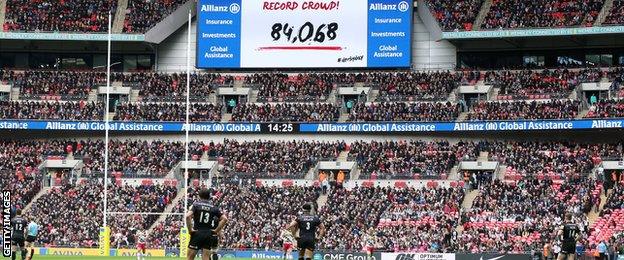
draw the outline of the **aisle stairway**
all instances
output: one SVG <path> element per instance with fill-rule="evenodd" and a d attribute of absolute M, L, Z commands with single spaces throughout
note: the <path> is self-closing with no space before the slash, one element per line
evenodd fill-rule
<path fill-rule="evenodd" d="M 594 224 L 599 218 L 600 217 L 599 214 L 601 212 L 605 205 L 607 200 L 607 196 L 605 193 L 607 192 L 603 192 L 602 194 L 601 192 L 601 202 L 597 210 L 592 209 L 590 213 L 587 214 L 588 220 L 590 225 Z"/>
<path fill-rule="evenodd" d="M 119 34 L 123 32 L 124 24 L 126 16 L 126 13 L 128 5 L 128 0 L 118 0 L 116 13 L 115 14 L 112 27 L 112 33 L 114 33 Z"/>
<path fill-rule="evenodd" d="M 6 8 L 7 0 L 0 0 L 0 28 L 3 28 L 5 22 L 6 14 Z"/>
<path fill-rule="evenodd" d="M 475 22 L 472 30 L 475 31 L 479 30 L 479 29 L 483 23 L 489 12 L 493 2 L 493 0 L 485 0 L 475 20 Z"/>
<path fill-rule="evenodd" d="M 174 208 L 181 200 L 182 203 L 185 196 L 186 191 L 183 189 L 179 189 L 183 192 L 178 192 L 177 196 L 173 199 L 171 203 L 164 209 L 163 213 L 171 213 Z M 148 230 L 148 234 L 150 234 L 157 225 L 159 223 L 165 221 L 165 220 L 169 214 L 163 214 L 159 216 L 159 217 L 150 227 Z M 181 214 L 179 218 L 181 221 L 183 217 Z"/>
<path fill-rule="evenodd" d="M 34 203 L 36 201 L 42 196 L 47 193 L 53 188 L 51 187 L 43 187 L 23 209 L 24 212 L 27 212 Z"/>
<path fill-rule="evenodd" d="M 466 194 L 462 203 L 462 209 L 471 209 L 472 207 L 473 202 L 475 199 L 479 194 L 479 190 L 477 189 L 469 191 L 467 194 Z"/>
<path fill-rule="evenodd" d="M 610 13 L 614 3 L 614 0 L 606 0 L 594 24 L 594 26 L 601 26 L 602 24 Z"/>

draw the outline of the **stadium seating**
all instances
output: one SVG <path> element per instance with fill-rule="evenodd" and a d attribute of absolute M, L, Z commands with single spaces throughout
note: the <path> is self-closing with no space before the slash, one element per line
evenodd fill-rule
<path fill-rule="evenodd" d="M 332 161 L 336 159 L 341 151 L 346 150 L 346 144 L 342 142 L 294 141 L 240 141 L 233 139 L 226 139 L 222 147 L 222 151 L 220 154 L 224 161 L 224 167 L 219 176 L 230 178 L 236 176 L 246 178 L 255 178 L 261 176 L 267 178 L 302 178 L 319 160 L 327 160 Z"/>
<path fill-rule="evenodd" d="M 516 71 L 503 70 L 486 72 L 484 76 L 485 83 L 491 84 L 495 87 L 500 88 L 499 99 L 538 99 L 567 98 L 571 92 L 579 84 L 583 82 L 596 82 L 600 80 L 603 75 L 599 70 L 593 69 L 589 69 L 578 71 L 555 69 L 557 70 L 550 70 L 534 71 L 530 70 Z"/>
<path fill-rule="evenodd" d="M 620 99 L 621 100 L 601 100 L 591 106 L 588 113 L 585 116 L 585 118 L 615 118 L 624 117 L 624 101 Z"/>
<path fill-rule="evenodd" d="M 605 25 L 619 25 L 624 24 L 624 1 L 620 0 L 614 0 L 613 3 L 613 7 L 612 5 L 611 11 L 603 23 Z"/>
<path fill-rule="evenodd" d="M 123 30 L 124 33 L 145 33 L 159 22 L 177 9 L 181 5 L 187 2 L 183 0 L 157 0 L 153 1 L 133 0 L 128 0 L 128 8 Z"/>
<path fill-rule="evenodd" d="M 428 3 L 433 16 L 437 19 L 440 24 L 443 31 L 447 31 L 462 30 L 471 31 L 473 27 L 476 18 L 481 8 L 484 1 L 482 0 L 464 0 L 454 1 L 430 0 Z"/>
<path fill-rule="evenodd" d="M 495 0 L 492 5 L 481 27 L 485 29 L 518 28 L 572 27 L 579 26 L 592 26 L 596 19 L 603 5 L 604 1 L 600 0 L 561 0 L 555 1 L 539 0 L 535 1 L 519 0 Z"/>
<path fill-rule="evenodd" d="M 49 101 L 0 101 L 0 119 L 34 119 L 41 120 L 45 119 L 50 120 L 103 120 L 104 108 L 103 103 L 87 102 L 83 100 L 78 102 L 68 101 L 69 102 Z"/>
<path fill-rule="evenodd" d="M 327 103 L 307 103 L 303 104 L 299 103 L 284 103 L 282 104 L 241 104 L 234 108 L 232 115 L 232 121 L 249 122 L 334 122 L 338 120 L 339 114 L 339 109 L 335 105 Z"/>
<path fill-rule="evenodd" d="M 167 205 L 169 205 L 177 195 L 177 189 L 175 186 L 155 185 L 150 185 L 130 186 L 127 185 L 123 186 L 113 186 L 109 188 L 110 193 L 108 198 L 110 202 L 108 208 L 110 212 L 147 213 L 162 213 Z M 112 235 L 111 244 L 118 248 L 128 247 L 133 248 L 136 244 L 133 238 L 137 230 L 138 231 L 148 230 L 151 226 L 159 217 L 159 215 L 127 214 L 110 214 L 108 220 Z"/>
<path fill-rule="evenodd" d="M 6 15 L 5 22 L 3 26 L 4 31 L 54 32 L 106 32 L 108 29 L 108 12 L 110 11 L 114 15 L 117 8 L 117 0 L 99 0 L 65 1 L 43 0 L 38 1 L 24 0 L 8 0 L 6 4 Z"/>
<path fill-rule="evenodd" d="M 573 119 L 577 117 L 580 109 L 580 102 L 569 100 L 551 100 L 547 101 L 504 101 L 480 102 L 473 107 L 471 112 L 467 115 L 466 120 L 490 121 L 493 120 L 519 120 L 542 119 Z"/>
<path fill-rule="evenodd" d="M 432 178 L 446 178 L 450 172 L 450 170 L 458 161 L 463 155 L 458 152 L 458 147 L 451 144 L 447 141 L 426 142 L 422 141 L 404 141 L 364 142 L 361 141 L 350 144 L 349 156 L 358 163 L 361 168 L 360 178 L 381 179 L 409 179 Z"/>
<path fill-rule="evenodd" d="M 186 105 L 183 103 L 147 103 L 122 104 L 116 107 L 116 111 L 113 120 L 122 121 L 167 121 L 171 122 L 176 121 L 178 122 L 186 120 Z M 189 116 L 189 120 L 193 122 L 217 122 L 221 121 L 222 113 L 222 105 L 216 105 L 205 103 L 195 103 L 190 105 Z"/>
<path fill-rule="evenodd" d="M 338 85 L 351 84 L 355 83 L 360 76 L 335 73 L 329 74 L 300 74 L 296 76 L 290 76 L 287 74 L 278 73 L 270 74 L 255 74 L 245 77 L 244 81 L 246 86 L 252 87 L 258 89 L 258 101 L 263 102 L 275 102 L 279 101 L 294 102 L 302 102 L 321 101 L 325 100 L 333 89 Z"/>
<path fill-rule="evenodd" d="M 591 232 L 588 238 L 588 243 L 591 245 L 595 245 L 604 240 L 608 242 L 613 242 L 612 239 L 616 235 L 624 230 L 624 210 L 622 207 L 624 192 L 624 187 L 620 181 L 613 186 L 613 189 L 608 196 L 603 209 L 600 213 L 600 217 L 589 227 Z"/>
<path fill-rule="evenodd" d="M 541 250 L 543 246 L 542 241 L 554 241 L 555 231 L 562 224 L 562 216 L 566 213 L 574 214 L 574 222 L 580 224 L 582 231 L 588 231 L 588 223 L 585 215 L 590 211 L 601 192 L 601 186 L 591 179 L 568 179 L 559 185 L 550 180 L 527 179 L 509 183 L 501 182 L 497 180 L 490 185 L 485 185 L 479 189 L 479 194 L 475 199 L 471 208 L 465 211 L 462 216 L 464 230 L 459 238 L 460 251 L 469 252 L 528 252 L 534 250 Z"/>
<path fill-rule="evenodd" d="M 395 102 L 389 103 L 370 103 L 369 104 L 359 103 L 354 106 L 349 114 L 349 121 L 367 122 L 368 121 L 440 121 L 453 121 L 459 116 L 460 110 L 460 106 L 449 102 L 443 103 L 399 103 Z"/>

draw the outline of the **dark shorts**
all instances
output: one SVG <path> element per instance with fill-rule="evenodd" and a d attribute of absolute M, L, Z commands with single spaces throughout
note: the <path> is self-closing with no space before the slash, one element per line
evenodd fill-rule
<path fill-rule="evenodd" d="M 18 247 L 23 248 L 25 244 L 25 241 L 23 236 L 15 236 L 11 238 L 11 245 L 16 246 L 20 246 Z"/>
<path fill-rule="evenodd" d="M 561 253 L 566 254 L 574 254 L 576 251 L 576 243 L 574 242 L 563 242 L 562 245 L 561 249 Z"/>
<path fill-rule="evenodd" d="M 299 238 L 297 241 L 297 246 L 299 249 L 314 250 L 315 250 L 315 239 L 311 238 Z"/>
<path fill-rule="evenodd" d="M 191 236 L 188 248 L 196 250 L 205 249 L 210 250 L 217 249 L 218 245 L 218 239 L 216 235 L 211 231 L 196 231 L 192 233 L 191 232 Z"/>
<path fill-rule="evenodd" d="M 26 242 L 32 243 L 33 242 L 36 240 L 36 236 L 30 236 L 30 235 L 26 237 Z"/>

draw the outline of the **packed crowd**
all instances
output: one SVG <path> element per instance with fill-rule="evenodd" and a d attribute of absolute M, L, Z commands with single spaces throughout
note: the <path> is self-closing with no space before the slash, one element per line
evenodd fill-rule
<path fill-rule="evenodd" d="M 149 73 L 142 72 L 136 73 L 117 74 L 114 79 L 130 86 L 138 86 L 140 90 L 139 94 L 141 101 L 184 101 L 186 97 L 186 83 L 187 75 L 183 73 L 175 73 L 171 74 L 161 73 Z M 234 79 L 232 76 L 223 76 L 219 74 L 203 73 L 194 73 L 190 75 L 190 101 L 206 101 L 209 95 L 215 91 L 219 86 L 232 86 Z"/>
<path fill-rule="evenodd" d="M 488 120 L 520 120 L 543 119 L 572 119 L 576 118 L 580 110 L 580 102 L 569 100 L 550 100 L 548 101 L 494 101 L 490 102 L 484 101 L 480 102 L 472 107 L 472 111 L 467 115 L 466 120 L 478 120 L 483 121 Z"/>
<path fill-rule="evenodd" d="M 563 216 L 568 213 L 573 215 L 573 221 L 580 224 L 581 233 L 587 232 L 589 223 L 586 216 L 598 201 L 600 192 L 600 187 L 595 180 L 584 178 L 570 178 L 560 184 L 556 184 L 549 180 L 526 179 L 512 183 L 507 183 L 496 180 L 492 183 L 479 188 L 479 194 L 473 202 L 472 208 L 462 213 L 462 221 L 464 229 L 458 240 L 458 250 L 466 252 L 522 252 L 541 251 L 545 242 L 555 241 L 556 230 L 562 223 Z"/>
<path fill-rule="evenodd" d="M 355 83 L 358 78 L 356 74 L 323 73 L 319 74 L 314 73 L 304 74 L 299 74 L 295 76 L 289 76 L 288 74 L 276 73 L 269 74 L 265 73 L 263 74 L 255 74 L 245 77 L 244 82 L 247 85 L 258 89 L 258 101 L 262 102 L 269 101 L 289 101 L 304 102 L 321 101 L 325 100 L 333 89 L 338 85 Z"/>
<path fill-rule="evenodd" d="M 459 214 L 465 191 L 461 187 L 441 188 L 428 188 L 417 189 L 410 188 L 402 189 L 393 189 L 389 194 L 390 205 L 382 214 L 377 228 L 377 232 L 381 249 L 399 251 L 422 252 L 450 252 L 457 245 L 453 238 L 457 236 L 455 228 L 459 223 Z"/>
<path fill-rule="evenodd" d="M 89 102 L 83 101 L 76 102 L 42 101 L 0 101 L 0 119 L 34 119 L 41 120 L 45 119 L 60 120 L 102 120 L 104 113 L 104 105 L 101 103 Z"/>
<path fill-rule="evenodd" d="M 122 121 L 163 121 L 167 122 L 180 121 L 185 121 L 186 117 L 186 105 L 183 103 L 124 103 L 117 106 L 113 120 Z M 222 113 L 222 105 L 216 105 L 208 103 L 192 103 L 189 112 L 189 120 L 193 122 L 217 122 L 221 121 Z"/>
<path fill-rule="evenodd" d="M 443 175 L 447 175 L 452 167 L 456 164 L 463 155 L 458 146 L 453 145 L 446 141 L 437 141 L 431 142 L 408 140 L 410 141 L 385 141 L 381 142 L 373 141 L 369 142 L 359 141 L 351 144 L 349 152 L 349 157 L 355 160 L 361 168 L 360 178 L 383 179 L 399 179 L 404 178 L 408 179 L 421 178 L 439 178 Z"/>
<path fill-rule="evenodd" d="M 559 0 L 555 1 L 543 0 L 525 1 L 527 0 L 495 0 L 482 24 L 482 28 L 487 29 L 519 28 L 546 27 L 568 27 L 581 26 L 592 27 L 604 3 L 604 0 Z"/>
<path fill-rule="evenodd" d="M 430 0 L 428 3 L 433 16 L 437 19 L 441 26 L 443 31 L 447 31 L 462 30 L 471 31 L 473 27 L 476 18 L 479 13 L 484 1 L 482 0 L 464 0 L 454 1 Z"/>
<path fill-rule="evenodd" d="M 173 201 L 177 194 L 177 188 L 173 186 L 158 185 L 146 185 L 134 186 L 124 185 L 110 187 L 108 195 L 108 199 L 109 203 L 108 208 L 109 212 L 142 213 L 162 213 L 169 204 Z M 118 247 L 134 247 L 136 240 L 133 238 L 138 231 L 148 230 L 151 226 L 159 217 L 159 215 L 127 214 L 111 214 L 108 218 L 108 224 L 111 229 L 111 245 Z"/>
<path fill-rule="evenodd" d="M 43 157 L 49 155 L 61 155 L 63 145 L 59 142 L 42 143 L 35 141 L 4 140 L 0 142 L 0 186 L 4 190 L 8 190 L 12 191 L 11 204 L 14 209 L 23 209 L 34 197 L 41 188 L 41 174 L 38 169 L 39 164 L 43 161 Z"/>
<path fill-rule="evenodd" d="M 334 122 L 338 120 L 340 112 L 338 107 L 329 103 L 280 103 L 276 104 L 240 104 L 233 109 L 232 114 L 232 121 L 245 122 L 330 122 Z"/>
<path fill-rule="evenodd" d="M 129 140 L 125 141 L 113 140 L 109 144 L 109 166 L 110 170 L 117 172 L 121 172 L 125 175 L 130 174 L 149 177 L 161 177 L 167 175 L 172 168 L 184 158 L 185 149 L 183 142 L 161 141 L 147 141 Z M 103 172 L 102 168 L 99 172 Z"/>
<path fill-rule="evenodd" d="M 602 24 L 605 25 L 620 25 L 624 24 L 624 1 L 622 0 L 614 0 L 613 5 L 608 15 L 605 20 Z"/>
<path fill-rule="evenodd" d="M 457 88 L 462 80 L 462 74 L 458 73 L 447 72 L 412 72 L 406 73 L 402 72 L 398 73 L 372 73 L 367 76 L 367 83 L 379 87 L 379 94 L 378 101 L 399 101 L 403 100 L 434 101 L 439 101 L 446 100 L 453 89 Z"/>
<path fill-rule="evenodd" d="M 61 99 L 69 98 L 74 99 L 86 99 L 92 89 L 100 85 L 105 85 L 106 78 L 105 73 L 99 72 L 54 71 L 48 71 L 28 70 L 23 72 L 7 71 L 7 76 L 5 80 L 12 83 L 14 87 L 20 88 L 20 97 L 23 99 L 39 99 L 59 97 Z M 0 77 L 1 82 L 3 77 Z"/>
<path fill-rule="evenodd" d="M 286 188 L 266 187 L 260 187 L 255 185 L 237 185 L 225 184 L 213 189 L 213 200 L 229 220 L 223 232 L 221 243 L 222 248 L 242 249 L 249 248 L 258 248 L 273 249 L 280 248 L 282 243 L 280 236 L 281 231 L 294 219 L 300 209 L 297 206 L 316 201 L 318 197 L 318 192 L 316 188 L 295 186 Z M 157 223 L 149 239 L 150 244 L 157 248 L 172 247 L 179 247 L 179 232 L 183 222 L 179 216 L 170 215 L 163 222 Z M 198 187 L 189 187 L 189 206 L 197 199 Z M 180 200 L 172 212 L 184 213 L 184 200 Z"/>
<path fill-rule="evenodd" d="M 26 0 L 8 0 L 6 4 L 6 15 L 3 27 L 4 31 L 57 32 L 106 32 L 108 29 L 108 12 L 110 11 L 114 15 L 117 8 L 117 0 L 93 0 L 71 1 L 40 0 L 36 1 Z"/>
<path fill-rule="evenodd" d="M 539 97 L 544 98 L 567 98 L 573 89 L 579 84 L 583 82 L 598 82 L 605 74 L 598 69 L 585 69 L 577 72 L 564 69 L 536 71 L 529 70 L 517 71 L 507 71 L 503 70 L 486 72 L 484 78 L 485 82 L 501 89 L 498 95 L 508 95 L 515 99 L 536 99 Z"/>
<path fill-rule="evenodd" d="M 571 177 L 584 176 L 592 171 L 603 159 L 616 158 L 624 156 L 622 144 L 618 141 L 611 143 L 600 143 L 590 144 L 571 142 L 482 142 L 479 146 L 478 150 L 489 152 L 490 160 L 498 161 L 507 166 L 507 174 L 517 174 L 521 176 L 551 176 L 559 178 L 564 177 L 570 178 Z"/>
<path fill-rule="evenodd" d="M 36 243 L 40 245 L 59 247 L 95 247 L 98 243 L 98 239 L 99 229 L 102 225 L 102 218 L 103 214 L 102 207 L 103 185 L 99 184 L 95 184 L 73 185 L 67 184 L 61 187 L 54 187 L 36 200 L 25 214 L 31 218 L 37 223 L 42 223 Z"/>
<path fill-rule="evenodd" d="M 601 100 L 594 104 L 590 106 L 588 113 L 585 117 L 588 118 L 605 118 L 624 117 L 624 100 L 621 99 L 617 100 Z"/>
<path fill-rule="evenodd" d="M 346 142 L 340 142 L 298 141 L 246 141 L 242 142 L 234 139 L 225 139 L 220 155 L 224 161 L 224 167 L 219 174 L 221 177 L 231 177 L 235 175 L 248 178 L 261 176 L 272 178 L 302 178 L 319 160 L 325 160 L 334 161 L 342 151 L 346 150 Z"/>
<path fill-rule="evenodd" d="M 454 121 L 459 116 L 460 110 L 460 105 L 448 102 L 444 103 L 431 103 L 427 102 L 415 103 L 409 103 L 385 102 L 383 103 L 369 103 L 371 104 L 358 103 L 352 108 L 349 114 L 349 121 Z"/>
<path fill-rule="evenodd" d="M 145 33 L 163 19 L 175 11 L 178 7 L 187 2 L 183 0 L 156 0 L 152 1 L 136 0 L 128 0 L 128 9 L 126 13 L 126 19 L 124 23 L 123 33 Z"/>

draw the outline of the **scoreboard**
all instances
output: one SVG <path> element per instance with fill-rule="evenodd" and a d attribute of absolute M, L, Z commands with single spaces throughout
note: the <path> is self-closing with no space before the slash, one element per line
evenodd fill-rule
<path fill-rule="evenodd" d="M 198 12 L 196 67 L 209 69 L 228 68 L 232 69 L 241 68 L 385 68 L 410 67 L 411 61 L 412 0 L 291 0 L 287 1 L 265 0 L 198 0 Z"/>

